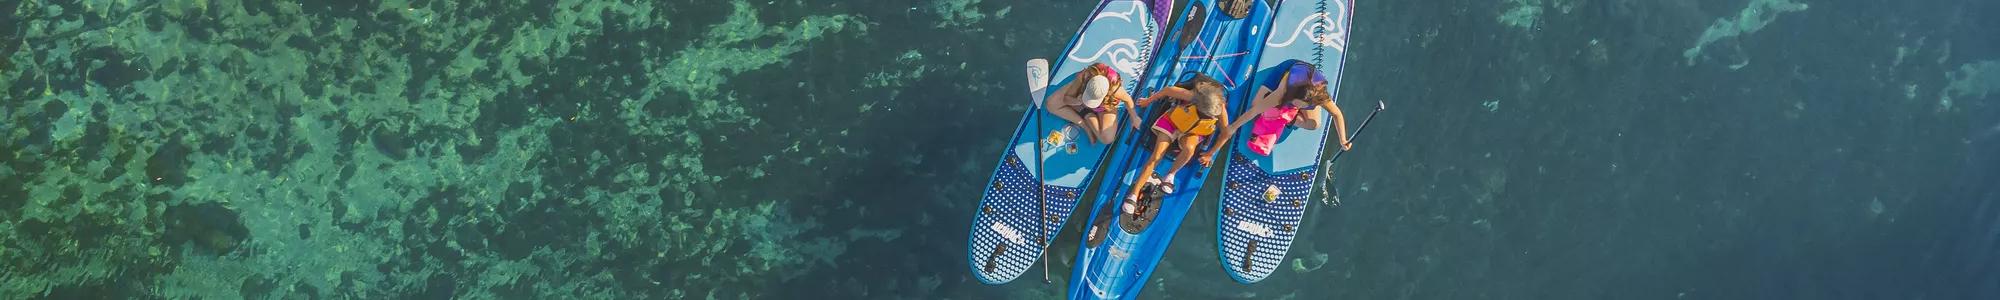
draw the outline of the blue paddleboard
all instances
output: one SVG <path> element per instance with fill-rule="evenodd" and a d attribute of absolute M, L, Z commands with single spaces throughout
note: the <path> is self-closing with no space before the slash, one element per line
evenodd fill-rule
<path fill-rule="evenodd" d="M 1225 164 L 1223 192 L 1217 219 L 1219 255 L 1227 275 L 1240 283 L 1255 283 L 1267 277 L 1282 264 L 1299 228 L 1305 209 L 1311 202 L 1307 198 L 1315 182 L 1314 177 L 1330 131 L 1334 131 L 1331 115 L 1321 119 L 1317 131 L 1291 127 L 1279 134 L 1279 139 L 1268 156 L 1251 152 L 1246 144 L 1252 137 L 1252 126 L 1246 124 L 1237 133 Z M 1294 60 L 1312 63 L 1327 77 L 1329 92 L 1337 92 L 1352 15 L 1351 0 L 1287 0 L 1278 5 L 1272 27 L 1274 32 L 1264 44 L 1265 49 L 1258 60 L 1254 81 L 1260 85 L 1274 83 L 1282 77 Z"/>
<path fill-rule="evenodd" d="M 1025 114 L 985 189 L 971 225 L 967 259 L 973 275 L 985 284 L 999 284 L 1009 282 L 1024 273 L 1039 259 L 1052 237 L 1063 225 L 1106 152 L 1107 146 L 1090 143 L 1081 129 L 1041 108 L 1041 101 L 1036 101 Z M 1094 63 L 1106 63 L 1126 78 L 1141 78 L 1157 43 L 1160 23 L 1152 6 L 1169 0 L 1108 0 L 1101 2 L 1061 55 L 1043 77 L 1058 80 L 1031 98 L 1040 99 L 1070 83 L 1075 73 Z M 1126 85 L 1128 94 L 1137 84 Z"/>
<path fill-rule="evenodd" d="M 1170 157 L 1161 161 L 1154 170 L 1140 170 L 1152 150 L 1150 124 L 1170 105 L 1164 102 L 1147 108 L 1145 129 L 1121 136 L 1106 167 L 1114 176 L 1099 184 L 1069 287 L 1071 299 L 1124 299 L 1136 297 L 1160 261 L 1210 169 L 1191 162 L 1176 175 L 1176 191 L 1159 200 L 1151 218 L 1135 218 L 1119 211 L 1123 200 L 1139 172 L 1163 172 L 1172 165 Z M 1256 85 L 1251 82 L 1251 70 L 1265 39 L 1271 11 L 1265 1 L 1254 1 L 1242 19 L 1230 16 L 1212 0 L 1197 0 L 1190 4 L 1175 27 L 1164 35 L 1166 41 L 1152 63 L 1152 69 L 1141 85 L 1147 95 L 1201 72 L 1221 81 L 1228 90 L 1229 116 L 1237 114 Z M 1226 145 L 1209 140 L 1202 148 Z"/>

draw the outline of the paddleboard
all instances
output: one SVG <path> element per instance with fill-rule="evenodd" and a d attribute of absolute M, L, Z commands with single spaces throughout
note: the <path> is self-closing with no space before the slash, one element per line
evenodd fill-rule
<path fill-rule="evenodd" d="M 1107 146 L 1088 142 L 1083 130 L 1041 108 L 1044 97 L 1070 83 L 1077 72 L 1094 63 L 1106 63 L 1126 78 L 1140 78 L 1157 44 L 1160 22 L 1153 11 L 1156 5 L 1171 5 L 1171 0 L 1107 0 L 1100 3 L 1056 61 L 1038 65 L 1031 62 L 1028 68 L 1031 105 L 1008 143 L 992 176 L 986 184 L 970 228 L 967 257 L 973 276 L 985 284 L 1000 284 L 1012 281 L 1032 267 L 1042 254 L 1055 232 L 1059 232 L 1106 153 Z M 1127 83 L 1127 93 L 1138 85 Z"/>
<path fill-rule="evenodd" d="M 1318 163 L 1333 129 L 1331 116 L 1325 116 L 1315 131 L 1291 127 L 1281 133 L 1269 156 L 1251 152 L 1246 143 L 1252 139 L 1251 126 L 1247 124 L 1238 131 L 1225 161 L 1222 199 L 1218 209 L 1217 226 L 1218 252 L 1226 273 L 1234 280 L 1247 284 L 1263 280 L 1281 266 L 1298 232 L 1306 208 L 1313 202 L 1307 199 L 1316 181 Z M 1278 5 L 1272 27 L 1274 31 L 1265 42 L 1253 81 L 1260 85 L 1276 83 L 1296 60 L 1311 63 L 1327 76 L 1329 92 L 1337 91 L 1352 15 L 1351 0 L 1285 0 Z"/>

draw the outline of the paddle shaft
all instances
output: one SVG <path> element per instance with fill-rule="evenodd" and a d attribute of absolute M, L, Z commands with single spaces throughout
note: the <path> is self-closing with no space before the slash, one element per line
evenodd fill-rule
<path fill-rule="evenodd" d="M 1363 123 L 1356 128 L 1355 132 L 1351 133 L 1347 143 L 1353 143 L 1367 127 L 1378 114 L 1384 110 L 1379 108 L 1372 112 L 1367 118 L 1365 118 Z M 1335 162 L 1345 153 L 1351 151 L 1347 149 L 1339 151 L 1325 163 L 1329 166 Z"/>
<path fill-rule="evenodd" d="M 1323 203 L 1336 204 L 1338 202 L 1327 201 L 1331 187 L 1334 183 L 1327 175 L 1335 162 L 1345 153 L 1351 150 L 1344 148 L 1337 152 L 1320 166 L 1317 174 L 1323 182 L 1321 186 L 1321 198 Z M 1386 109 L 1385 104 L 1378 101 L 1378 104 L 1368 117 L 1365 118 L 1363 123 L 1357 127 L 1355 131 L 1348 136 L 1347 143 L 1349 144 L 1353 143 L 1367 127 L 1378 114 Z"/>
<path fill-rule="evenodd" d="M 1049 245 L 1047 222 L 1048 212 L 1047 208 L 1045 172 L 1043 168 L 1043 160 L 1042 156 L 1044 151 L 1043 146 L 1045 142 L 1037 140 L 1036 160 L 1037 180 L 1037 199 L 1041 212 L 1036 220 L 1040 225 L 1040 243 L 1043 243 L 1042 255 L 1038 256 L 1038 260 L 1041 260 L 1043 265 L 1043 280 L 1045 284 L 1051 282 L 1048 267 L 1047 255 L 1046 251 Z M 1037 112 L 1037 132 L 1044 132 L 1041 123 L 1042 116 L 1046 113 Z"/>
<path fill-rule="evenodd" d="M 1037 201 L 1041 212 L 1035 220 L 1039 224 L 1038 243 L 1042 243 L 1041 254 L 1036 257 L 1043 265 L 1043 280 L 1045 284 L 1051 283 L 1046 252 L 1050 244 L 1047 222 L 1048 214 L 1045 174 L 1043 161 L 1045 138 L 1046 132 L 1042 125 L 1045 112 L 1034 112 L 1037 136 L 1036 143 L 1035 170 L 1037 182 Z M 1038 58 L 1029 61 L 1028 75 L 1031 95 L 1030 100 L 1036 102 L 1028 106 L 1030 110 L 1042 109 L 1040 105 L 1045 96 L 1045 89 L 1050 80 L 1047 73 L 1047 61 Z"/>

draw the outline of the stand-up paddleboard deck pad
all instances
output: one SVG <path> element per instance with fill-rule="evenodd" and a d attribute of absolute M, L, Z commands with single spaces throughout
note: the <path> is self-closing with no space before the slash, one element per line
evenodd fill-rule
<path fill-rule="evenodd" d="M 1251 137 L 1251 125 L 1241 128 L 1226 161 L 1222 198 L 1217 220 L 1219 255 L 1227 275 L 1243 283 L 1254 283 L 1267 277 L 1283 263 L 1287 252 L 1296 236 L 1306 207 L 1313 202 L 1307 198 L 1316 180 L 1318 163 L 1332 128 L 1332 119 L 1323 117 L 1317 131 L 1293 127 L 1283 131 L 1270 156 L 1253 153 L 1245 144 Z M 1313 63 L 1326 75 L 1330 92 L 1337 90 L 1352 16 L 1352 0 L 1285 0 L 1279 4 L 1268 41 L 1256 68 L 1255 81 L 1260 84 L 1279 80 L 1289 67 L 1288 61 L 1295 60 Z"/>
<path fill-rule="evenodd" d="M 1035 101 L 1016 130 L 992 177 L 986 184 L 971 226 L 967 258 L 973 274 L 983 283 L 998 284 L 1012 281 L 1032 267 L 1073 210 L 1086 184 L 1105 155 L 1107 147 L 1089 142 L 1086 133 L 1040 107 L 1042 101 Z M 1038 100 L 1070 83 L 1075 73 L 1094 63 L 1104 63 L 1114 68 L 1124 78 L 1140 78 L 1157 42 L 1160 23 L 1153 7 L 1171 0 L 1107 0 L 1101 2 L 1064 52 L 1042 78 L 1058 80 L 1031 97 Z M 1127 79 L 1127 92 L 1136 85 Z"/>

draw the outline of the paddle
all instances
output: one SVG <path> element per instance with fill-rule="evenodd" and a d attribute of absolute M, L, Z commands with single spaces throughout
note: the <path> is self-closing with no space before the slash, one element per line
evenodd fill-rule
<path fill-rule="evenodd" d="M 1047 94 L 1046 90 L 1050 84 L 1049 71 L 1049 61 L 1040 57 L 1026 61 L 1026 75 L 1028 87 L 1032 101 L 1031 108 L 1038 108 L 1043 104 Z"/>
<path fill-rule="evenodd" d="M 1041 212 L 1037 219 L 1040 238 L 1039 242 L 1043 244 L 1042 253 L 1037 258 L 1043 265 L 1043 280 L 1045 284 L 1051 283 L 1046 257 L 1049 244 L 1047 222 L 1048 214 L 1046 196 L 1046 182 L 1044 178 L 1045 171 L 1043 167 L 1043 143 L 1037 139 L 1036 145 L 1035 170 L 1037 177 L 1037 199 Z M 1030 110 L 1041 109 L 1047 94 L 1046 90 L 1050 84 L 1048 60 L 1041 58 L 1027 60 L 1025 67 L 1027 82 L 1031 101 Z M 1043 113 L 1036 112 L 1036 136 L 1046 134 L 1041 125 Z"/>
<path fill-rule="evenodd" d="M 1322 163 L 1319 168 L 1317 176 L 1323 181 L 1321 188 L 1321 202 L 1324 204 L 1335 205 L 1339 204 L 1338 200 L 1329 197 L 1330 186 L 1334 184 L 1332 180 L 1326 176 L 1335 161 L 1336 161 L 1345 153 L 1351 151 L 1347 149 L 1342 149 L 1330 158 Z M 1353 143 L 1367 127 L 1378 114 L 1386 109 L 1386 103 L 1379 101 L 1372 112 L 1365 118 L 1363 123 L 1349 136 L 1348 143 Z"/>

